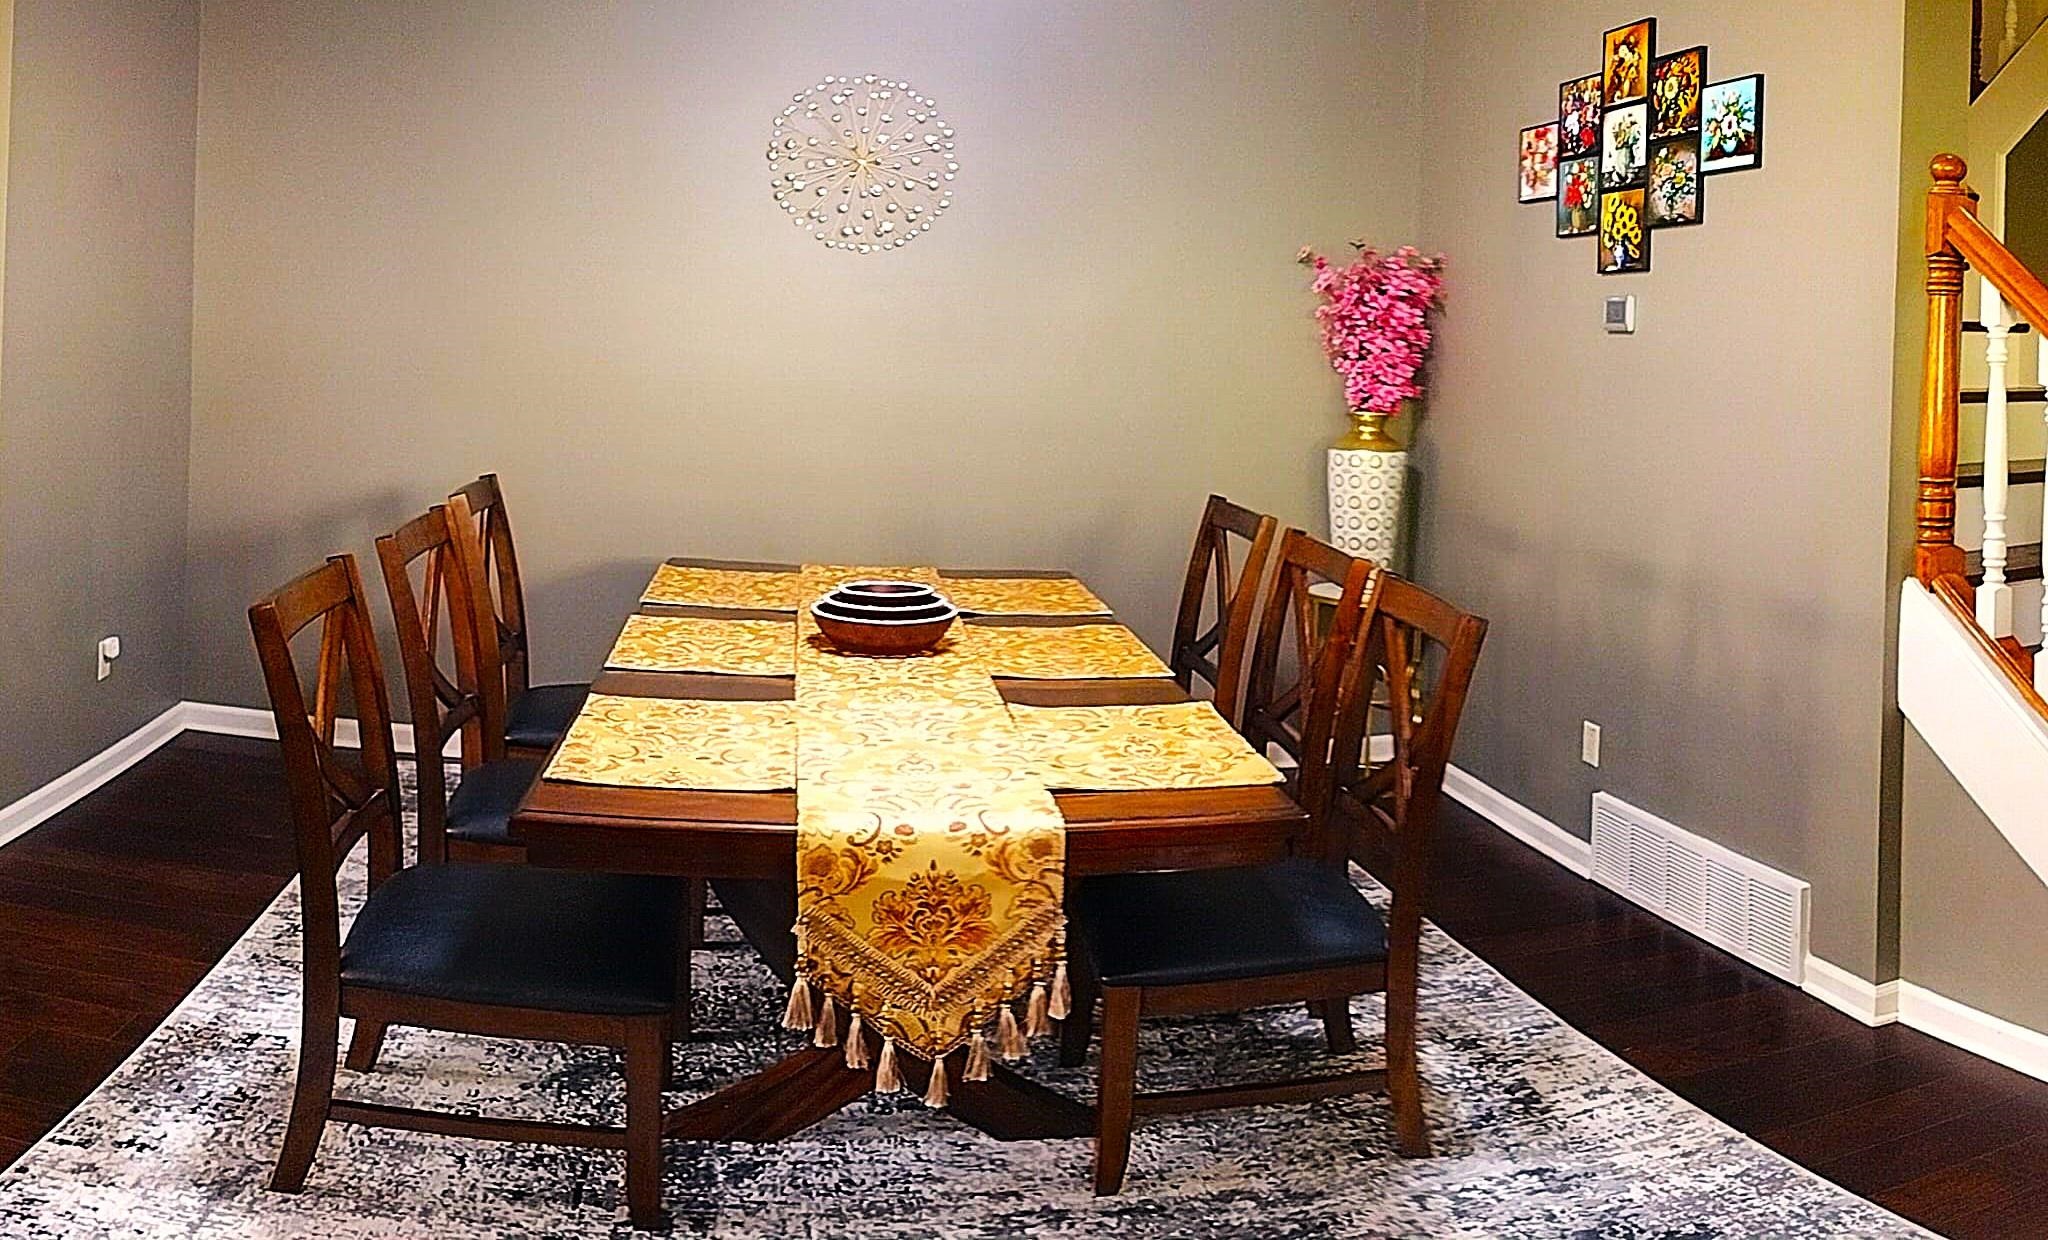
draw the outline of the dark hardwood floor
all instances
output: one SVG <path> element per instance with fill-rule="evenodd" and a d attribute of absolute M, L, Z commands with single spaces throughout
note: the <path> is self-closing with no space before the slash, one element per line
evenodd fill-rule
<path fill-rule="evenodd" d="M 1939 1232 L 1957 1237 L 2048 1236 L 2048 1086 L 1897 1025 L 1870 1030 L 1570 874 L 1454 805 L 1444 833 L 1431 915 L 1448 931 L 1546 1005 L 1678 1094 L 1792 1159 Z M 273 744 L 187 733 L 99 791 L 0 851 L 0 1166 L 13 1160 L 121 1062 L 269 903 L 293 870 L 280 769 Z"/>

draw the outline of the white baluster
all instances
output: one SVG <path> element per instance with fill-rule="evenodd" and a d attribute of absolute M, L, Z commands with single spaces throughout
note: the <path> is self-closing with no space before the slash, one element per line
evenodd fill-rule
<path fill-rule="evenodd" d="M 2003 35 L 1998 54 L 1998 68 L 2002 68 L 2016 54 L 2019 44 L 2019 7 L 2018 0 L 2007 0 L 2005 6 Z"/>
<path fill-rule="evenodd" d="M 2012 590 L 2005 575 L 2008 564 L 2007 516 L 2009 488 L 2007 363 L 2009 325 L 1998 290 L 1988 281 L 1980 280 L 1980 314 L 1985 328 L 1988 388 L 1985 418 L 1982 501 L 1984 510 L 1982 555 L 1983 580 L 1975 595 L 1978 624 L 1994 638 L 2013 634 Z"/>

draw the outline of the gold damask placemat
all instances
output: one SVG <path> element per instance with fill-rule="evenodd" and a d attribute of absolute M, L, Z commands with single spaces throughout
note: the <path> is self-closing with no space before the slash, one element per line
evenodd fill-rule
<path fill-rule="evenodd" d="M 1035 707 L 1012 704 L 1009 709 L 1021 745 L 1030 753 L 1035 771 L 1047 787 L 1079 791 L 1133 791 L 1262 785 L 1283 782 L 1281 772 L 1254 750 L 1207 701 L 1175 704 L 1121 705 L 1074 707 Z"/>
<path fill-rule="evenodd" d="M 795 629 L 790 621 L 749 619 L 709 619 L 693 617 L 636 615 L 628 618 L 605 664 L 606 668 L 636 671 L 713 673 L 734 675 L 793 676 Z"/>
<path fill-rule="evenodd" d="M 645 604 L 796 611 L 802 590 L 802 574 L 793 572 L 740 570 L 665 564 L 659 566 L 640 600 Z"/>
<path fill-rule="evenodd" d="M 591 694 L 545 772 L 545 778 L 578 783 L 694 791 L 770 791 L 792 789 L 796 784 L 796 705 L 790 701 L 737 701 L 652 698 Z"/>
<path fill-rule="evenodd" d="M 1075 615 L 1110 615 L 1112 610 L 1079 580 L 1072 578 L 981 578 L 963 577 L 941 579 L 939 588 L 964 612 L 983 615 L 1061 616 Z"/>
<path fill-rule="evenodd" d="M 1063 626 L 1029 626 L 965 625 L 958 628 L 959 639 L 989 676 L 1026 679 L 1062 679 L 1171 677 L 1173 671 L 1130 630 L 1121 624 L 1104 623 Z"/>

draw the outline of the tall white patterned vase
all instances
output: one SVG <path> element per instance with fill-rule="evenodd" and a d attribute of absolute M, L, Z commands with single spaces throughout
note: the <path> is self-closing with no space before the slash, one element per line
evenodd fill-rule
<path fill-rule="evenodd" d="M 1404 446 L 1388 432 L 1386 413 L 1353 412 L 1354 428 L 1328 449 L 1328 490 L 1330 542 L 1339 550 L 1397 570 L 1396 558 L 1400 546 L 1408 456 Z"/>

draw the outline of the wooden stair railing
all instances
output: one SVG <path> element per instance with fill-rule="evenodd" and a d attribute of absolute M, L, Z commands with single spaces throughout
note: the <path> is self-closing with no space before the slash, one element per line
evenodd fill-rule
<path fill-rule="evenodd" d="M 1965 183 L 1967 168 L 1961 157 L 1943 153 L 1932 160 L 1925 237 L 1928 310 L 1924 381 L 1918 449 L 1919 479 L 1916 498 L 1914 576 L 1981 638 L 1980 647 L 2042 716 L 2048 717 L 2048 659 L 2039 659 L 2013 637 L 2011 582 L 2039 573 L 2038 547 L 2011 548 L 2006 537 L 2008 495 L 2015 481 L 2007 443 L 2008 406 L 2012 400 L 2039 400 L 2048 393 L 2006 386 L 2007 337 L 2021 330 L 2019 319 L 2039 332 L 2048 325 L 2048 286 L 2018 261 L 1977 217 L 1977 196 Z M 1982 552 L 1968 553 L 1956 540 L 1961 360 L 1965 268 L 1976 271 L 1982 285 L 1981 323 L 1969 326 L 1985 333 L 1990 387 L 1971 401 L 1986 405 L 1985 461 L 1968 479 L 1985 490 L 1985 540 Z M 1972 585 L 1972 574 L 1982 573 L 1982 586 Z M 2042 620 L 2048 626 L 2048 600 L 2044 600 Z M 2028 481 L 2026 463 L 2021 463 L 2021 482 Z M 2048 369 L 2048 344 L 2043 347 L 2044 369 Z"/>

